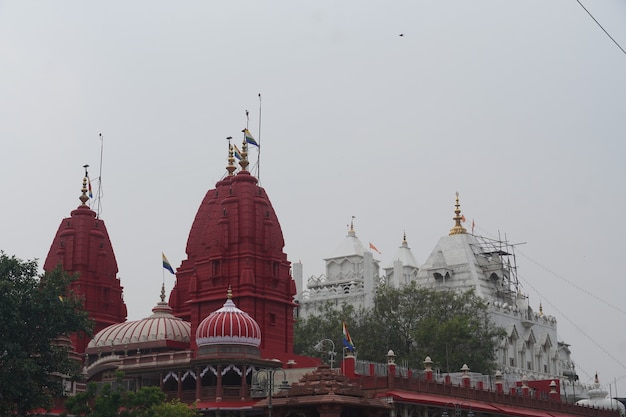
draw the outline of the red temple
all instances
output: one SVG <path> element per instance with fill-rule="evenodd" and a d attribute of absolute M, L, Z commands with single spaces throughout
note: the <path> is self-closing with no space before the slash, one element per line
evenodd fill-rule
<path fill-rule="evenodd" d="M 94 334 L 113 324 L 124 322 L 127 316 L 127 311 L 122 294 L 123 289 L 117 276 L 118 268 L 112 245 L 105 225 L 87 205 L 87 175 L 83 180 L 82 193 L 80 197 L 81 205 L 70 213 L 70 217 L 63 219 L 56 233 L 43 267 L 45 271 L 51 271 L 59 265 L 67 272 L 78 275 L 78 279 L 72 283 L 71 290 L 84 297 L 84 308 L 95 323 Z M 70 338 L 77 353 L 83 353 L 89 341 L 85 336 L 74 334 Z"/>
<path fill-rule="evenodd" d="M 177 280 L 169 299 L 174 315 L 190 322 L 193 335 L 199 323 L 211 313 L 222 306 L 227 288 L 231 286 L 236 304 L 255 318 L 259 325 L 263 336 L 260 348 L 263 357 L 280 359 L 293 352 L 293 298 L 296 292 L 295 283 L 290 276 L 290 264 L 283 250 L 284 240 L 279 221 L 265 190 L 258 185 L 258 180 L 243 167 L 235 176 L 233 162 L 231 157 L 228 175 L 207 192 L 198 210 L 189 234 L 186 251 L 187 257 L 176 271 Z M 192 350 L 196 350 L 195 340 L 192 340 Z"/>

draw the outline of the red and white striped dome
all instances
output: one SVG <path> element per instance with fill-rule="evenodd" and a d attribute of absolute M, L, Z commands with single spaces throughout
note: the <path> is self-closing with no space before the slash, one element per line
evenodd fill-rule
<path fill-rule="evenodd" d="M 252 346 L 259 348 L 261 341 L 261 333 L 259 325 L 253 318 L 243 311 L 238 308 L 232 300 L 232 293 L 229 288 L 227 300 L 222 307 L 205 318 L 199 325 L 196 331 L 196 342 L 198 347 L 223 344 Z"/>

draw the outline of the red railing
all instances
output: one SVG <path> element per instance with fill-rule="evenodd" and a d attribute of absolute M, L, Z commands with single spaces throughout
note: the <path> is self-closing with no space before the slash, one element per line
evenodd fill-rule
<path fill-rule="evenodd" d="M 356 382 L 363 390 L 375 393 L 381 393 L 391 390 L 399 390 L 411 392 L 433 394 L 448 397 L 453 397 L 455 402 L 466 400 L 479 401 L 495 405 L 512 406 L 545 411 L 552 411 L 588 417 L 615 417 L 619 415 L 617 411 L 577 405 L 554 400 L 535 398 L 525 395 L 514 395 L 507 393 L 475 388 L 437 382 L 429 382 L 424 379 L 420 379 L 401 377 L 377 376 L 359 376 L 350 380 Z"/>

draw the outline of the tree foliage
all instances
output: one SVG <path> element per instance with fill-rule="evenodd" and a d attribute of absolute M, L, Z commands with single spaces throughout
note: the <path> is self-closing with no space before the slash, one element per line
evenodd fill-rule
<path fill-rule="evenodd" d="M 68 412 L 75 416 L 88 417 L 193 417 L 197 415 L 195 410 L 177 400 L 166 402 L 166 396 L 159 387 L 152 386 L 148 387 L 143 387 L 136 391 L 128 391 L 124 389 L 123 380 L 123 373 L 118 373 L 116 381 L 99 385 L 95 383 L 88 384 L 86 391 L 75 395 L 67 400 L 65 405 Z"/>
<path fill-rule="evenodd" d="M 313 334 L 318 338 L 326 337 L 321 332 L 338 337 L 341 333 L 341 319 L 350 324 L 349 329 L 360 359 L 383 363 L 389 350 L 393 350 L 398 364 L 420 369 L 426 356 L 430 356 L 436 367 L 447 372 L 457 372 L 465 363 L 475 372 L 489 373 L 495 368 L 496 350 L 505 330 L 497 327 L 489 320 L 486 303 L 472 291 L 464 292 L 418 288 L 414 282 L 399 289 L 385 286 L 379 288 L 374 298 L 374 307 L 356 315 L 350 306 L 343 306 L 341 312 L 328 306 L 320 314 L 301 321 L 296 325 L 295 345 L 302 353 L 309 354 L 301 342 L 309 343 Z"/>
<path fill-rule="evenodd" d="M 13 414 L 19 416 L 26 415 L 29 410 L 49 407 L 53 397 L 60 396 L 63 391 L 63 382 L 61 377 L 73 378 L 80 374 L 79 363 L 70 358 L 68 348 L 53 343 L 58 336 L 81 332 L 90 334 L 92 326 L 87 314 L 82 308 L 82 300 L 70 292 L 69 285 L 74 278 L 59 268 L 40 277 L 37 274 L 37 262 L 33 260 L 24 261 L 0 251 L 0 349 L 0 415 Z"/>
<path fill-rule="evenodd" d="M 294 328 L 294 352 L 298 354 L 319 357 L 326 363 L 329 363 L 330 355 L 333 345 L 337 356 L 334 363 L 336 367 L 340 359 L 343 347 L 342 326 L 342 322 L 345 322 L 350 331 L 358 326 L 358 322 L 362 316 L 363 311 L 358 311 L 351 305 L 346 304 L 336 307 L 333 303 L 329 302 L 324 305 L 319 314 L 309 316 L 307 319 L 297 319 Z M 332 345 L 326 340 L 331 340 L 334 344 Z"/>
<path fill-rule="evenodd" d="M 148 417 L 194 417 L 198 415 L 198 412 L 184 403 L 180 402 L 178 399 L 174 399 L 174 400 L 160 404 L 155 405 L 150 408 L 150 412 L 153 413 Z"/>

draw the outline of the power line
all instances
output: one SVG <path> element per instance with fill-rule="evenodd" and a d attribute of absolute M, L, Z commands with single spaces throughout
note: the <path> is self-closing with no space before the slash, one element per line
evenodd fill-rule
<path fill-rule="evenodd" d="M 598 21 L 590 12 L 581 2 L 580 0 L 576 0 L 577 2 L 593 20 L 615 44 L 626 56 L 626 52 L 622 47 L 604 28 Z"/>
<path fill-rule="evenodd" d="M 626 365 L 612 354 L 592 337 L 589 335 L 566 314 L 550 301 L 549 297 L 541 297 L 543 301 L 555 311 L 575 329 L 586 338 L 598 349 L 602 352 L 615 363 L 619 365 L 626 370 Z M 516 250 L 516 252 L 532 263 L 590 297 L 591 297 L 621 313 L 626 314 L 624 310 L 619 307 L 612 304 L 570 281 L 564 277 L 560 275 L 531 258 L 520 250 Z M 537 294 L 541 296 L 542 292 L 535 288 L 530 281 L 523 276 L 523 274 L 518 273 L 517 276 L 531 289 Z M 489 236 L 494 236 L 491 232 L 479 227 L 475 227 Z M 581 369 L 589 378 L 591 376 L 582 369 Z M 626 379 L 625 375 L 616 380 Z"/>
<path fill-rule="evenodd" d="M 589 297 L 590 297 L 620 313 L 626 315 L 626 311 L 618 306 L 612 304 L 604 299 L 571 281 L 530 257 L 522 251 L 516 248 L 516 254 L 520 255 L 538 267 L 542 269 L 551 275 L 557 278 Z M 498 238 L 494 234 L 476 225 L 475 228 L 497 240 Z M 541 294 L 539 291 L 537 294 Z"/>
<path fill-rule="evenodd" d="M 595 339 L 589 335 L 578 325 L 557 307 L 545 296 L 544 302 L 550 306 L 554 310 L 558 313 L 573 327 L 581 334 L 589 340 L 595 347 L 601 351 L 615 363 L 621 366 L 626 371 L 626 365 L 614 356 Z M 541 294 L 528 280 L 518 274 L 530 288 L 534 290 L 537 294 Z"/>

